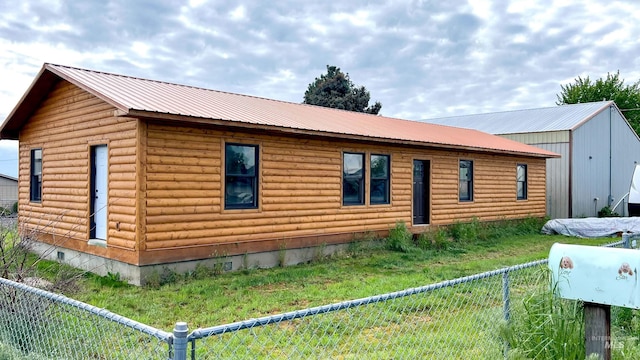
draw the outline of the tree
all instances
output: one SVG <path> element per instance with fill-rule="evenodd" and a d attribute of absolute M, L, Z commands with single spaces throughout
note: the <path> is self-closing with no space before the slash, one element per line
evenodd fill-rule
<path fill-rule="evenodd" d="M 371 106 L 369 106 L 370 94 L 368 90 L 363 86 L 358 87 L 350 80 L 349 75 L 342 72 L 339 67 L 327 65 L 327 73 L 322 75 L 309 85 L 305 93 L 303 103 L 307 104 L 372 114 L 378 114 L 382 106 L 380 102 L 376 102 Z"/>
<path fill-rule="evenodd" d="M 561 85 L 562 92 L 557 95 L 557 105 L 581 103 L 608 100 L 613 100 L 623 113 L 637 134 L 640 134 L 640 80 L 632 85 L 625 85 L 624 80 L 620 79 L 619 71 L 614 74 L 608 73 L 606 79 L 600 78 L 593 83 L 588 76 L 585 78 L 577 77 L 574 84 Z"/>

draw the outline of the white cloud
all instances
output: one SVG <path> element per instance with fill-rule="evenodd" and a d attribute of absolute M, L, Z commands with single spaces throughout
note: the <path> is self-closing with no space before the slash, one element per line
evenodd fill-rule
<path fill-rule="evenodd" d="M 374 99 L 382 102 L 384 115 L 409 118 L 423 118 L 498 110 L 514 107 L 528 108 L 553 105 L 561 84 L 570 82 L 578 76 L 596 78 L 618 70 L 629 84 L 640 78 L 640 58 L 636 55 L 640 45 L 640 24 L 630 15 L 640 11 L 637 1 L 614 1 L 610 3 L 576 0 L 509 1 L 469 0 L 465 2 L 385 1 L 374 4 L 364 0 L 336 2 L 311 2 L 238 0 L 234 2 L 193 0 L 179 4 L 171 2 L 105 2 L 98 0 L 76 2 L 24 0 L 5 7 L 0 16 L 0 121 L 8 115 L 45 62 L 69 65 L 299 102 L 308 84 L 326 70 L 325 65 L 336 65 L 349 74 L 356 84 L 366 86 Z"/>
<path fill-rule="evenodd" d="M 232 20 L 236 21 L 240 21 L 248 19 L 247 18 L 246 10 L 245 6 L 241 5 L 231 11 L 229 14 Z"/>
<path fill-rule="evenodd" d="M 353 13 L 344 13 L 346 12 L 335 13 L 330 16 L 337 24 L 344 22 L 348 23 L 352 26 L 366 28 L 373 31 L 375 30 L 375 22 L 371 19 L 371 15 L 369 11 L 363 10 L 358 10 Z"/>
<path fill-rule="evenodd" d="M 131 49 L 137 56 L 145 58 L 149 57 L 149 52 L 151 48 L 151 45 L 141 41 L 134 41 L 131 45 Z"/>

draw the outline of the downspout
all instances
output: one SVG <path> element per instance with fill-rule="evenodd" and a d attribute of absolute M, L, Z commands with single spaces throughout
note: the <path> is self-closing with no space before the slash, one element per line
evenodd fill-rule
<path fill-rule="evenodd" d="M 573 217 L 572 209 L 573 211 L 573 204 L 572 187 L 573 189 L 572 182 L 573 175 L 572 171 L 573 157 L 572 159 L 573 153 L 573 130 L 569 130 L 569 146 L 568 177 L 568 219 Z"/>

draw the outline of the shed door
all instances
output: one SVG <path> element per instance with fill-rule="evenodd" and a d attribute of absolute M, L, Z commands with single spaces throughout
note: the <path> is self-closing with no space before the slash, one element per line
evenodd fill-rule
<path fill-rule="evenodd" d="M 428 224 L 430 220 L 429 218 L 430 208 L 429 200 L 430 198 L 429 194 L 430 182 L 429 184 L 430 176 L 430 160 L 414 160 L 413 165 L 413 224 Z"/>
<path fill-rule="evenodd" d="M 108 150 L 106 145 L 92 146 L 91 149 L 91 217 L 90 221 L 91 225 L 91 232 L 90 237 L 94 239 L 98 239 L 107 240 L 107 218 L 108 188 L 107 184 L 108 180 Z"/>

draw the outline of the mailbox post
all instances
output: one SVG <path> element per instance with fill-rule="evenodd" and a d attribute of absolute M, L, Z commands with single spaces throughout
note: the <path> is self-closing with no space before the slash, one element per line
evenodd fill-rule
<path fill-rule="evenodd" d="M 610 318 L 610 305 L 637 309 L 640 308 L 640 300 L 637 269 L 640 268 L 640 251 L 628 249 L 598 247 L 560 244 L 555 243 L 550 250 L 548 264 L 553 276 L 553 289 L 563 298 L 583 301 L 585 314 L 585 339 L 586 355 L 597 354 L 603 359 L 607 360 L 611 358 Z"/>

